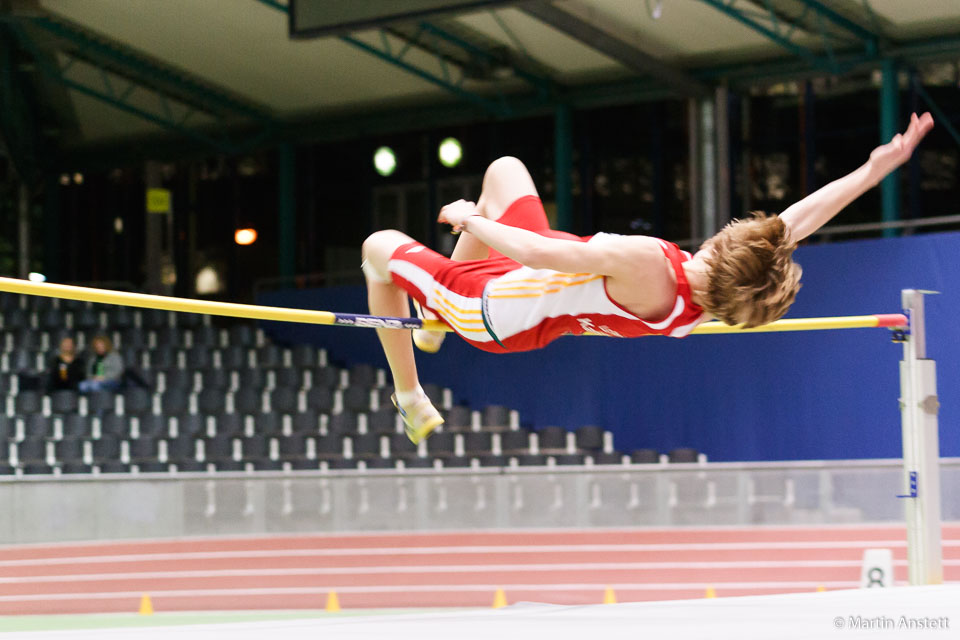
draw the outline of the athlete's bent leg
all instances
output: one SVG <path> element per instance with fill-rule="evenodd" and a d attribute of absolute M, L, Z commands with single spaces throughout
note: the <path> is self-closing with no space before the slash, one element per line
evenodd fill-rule
<path fill-rule="evenodd" d="M 405 331 L 393 329 L 376 329 L 393 377 L 395 390 L 395 403 L 405 421 L 408 436 L 416 443 L 444 421 L 426 397 L 419 383 L 413 349 L 409 336 Z M 363 270 L 367 283 L 370 314 L 391 317 L 405 317 L 410 313 L 407 293 L 393 282 L 387 265 L 396 248 L 413 241 L 405 234 L 390 229 L 373 233 L 363 244 Z"/>

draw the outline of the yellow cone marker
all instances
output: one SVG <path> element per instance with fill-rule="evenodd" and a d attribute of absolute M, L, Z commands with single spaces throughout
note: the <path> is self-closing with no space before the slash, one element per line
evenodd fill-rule
<path fill-rule="evenodd" d="M 153 606 L 150 598 L 148 594 L 143 594 L 141 598 L 139 609 L 139 615 L 152 615 L 154 612 Z"/>
<path fill-rule="evenodd" d="M 717 598 L 716 593 L 713 587 L 712 586 L 708 586 L 705 593 L 705 598 Z"/>
<path fill-rule="evenodd" d="M 341 609 L 336 591 L 330 591 L 328 595 L 326 603 L 325 610 L 332 613 L 341 611 Z"/>
<path fill-rule="evenodd" d="M 497 589 L 493 601 L 492 608 L 497 609 L 505 607 L 508 605 L 504 590 L 502 589 Z"/>
<path fill-rule="evenodd" d="M 610 586 L 605 589 L 604 595 L 603 604 L 616 604 L 617 602 L 614 590 Z"/>

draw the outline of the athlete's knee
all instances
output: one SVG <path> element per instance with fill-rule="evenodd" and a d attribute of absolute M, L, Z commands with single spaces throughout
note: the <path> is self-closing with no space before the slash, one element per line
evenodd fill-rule
<path fill-rule="evenodd" d="M 369 278 L 381 282 L 390 282 L 388 263 L 390 258 L 396 249 L 404 244 L 413 241 L 410 237 L 398 231 L 392 230 L 383 230 L 372 233 L 362 244 L 362 262 L 361 267 L 364 273 Z"/>
<path fill-rule="evenodd" d="M 515 157 L 511 156 L 503 156 L 490 163 L 485 174 L 485 180 L 497 180 L 505 178 L 514 177 L 518 175 L 530 175 L 522 161 Z"/>

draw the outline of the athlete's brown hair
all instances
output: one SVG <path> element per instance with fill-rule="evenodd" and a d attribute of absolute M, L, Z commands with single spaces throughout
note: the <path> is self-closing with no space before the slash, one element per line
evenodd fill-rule
<path fill-rule="evenodd" d="M 779 216 L 754 211 L 751 218 L 732 222 L 701 247 L 710 251 L 705 261 L 708 266 L 708 284 L 702 305 L 708 313 L 731 325 L 743 323 L 745 329 L 771 323 L 782 317 L 793 302 L 800 287 L 801 267 L 791 259 L 796 245 L 789 241 L 787 228 Z"/>

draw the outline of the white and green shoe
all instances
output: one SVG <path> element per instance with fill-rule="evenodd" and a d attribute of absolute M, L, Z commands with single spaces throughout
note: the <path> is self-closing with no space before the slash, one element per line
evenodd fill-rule
<path fill-rule="evenodd" d="M 404 421 L 406 435 L 415 444 L 426 438 L 439 426 L 445 421 L 426 395 L 421 396 L 412 406 L 403 407 L 397 402 L 396 394 L 392 394 L 391 399 Z"/>

